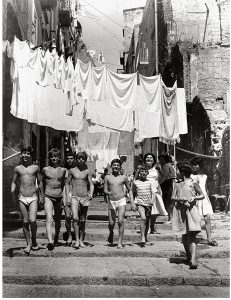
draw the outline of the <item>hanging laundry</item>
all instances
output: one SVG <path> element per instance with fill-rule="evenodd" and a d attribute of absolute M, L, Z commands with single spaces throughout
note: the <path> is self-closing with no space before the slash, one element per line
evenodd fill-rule
<path fill-rule="evenodd" d="M 118 148 L 117 154 L 120 155 L 132 155 L 134 151 L 134 131 L 132 132 L 121 131 L 120 134 Z"/>
<path fill-rule="evenodd" d="M 179 134 L 186 134 L 188 133 L 187 118 L 186 104 L 185 89 L 183 88 L 177 88 L 177 110 L 178 116 L 179 130 Z"/>
<path fill-rule="evenodd" d="M 112 149 L 116 149 L 118 148 L 120 132 L 103 132 L 91 133 L 89 132 L 89 128 L 87 120 L 84 120 L 84 124 L 83 128 L 78 134 L 78 141 L 81 146 L 85 149 L 95 150 Z"/>
<path fill-rule="evenodd" d="M 132 109 L 134 105 L 134 101 L 136 97 L 137 78 L 137 74 L 136 73 L 130 74 L 118 74 L 108 70 L 107 75 L 108 73 L 107 82 L 107 103 L 115 107 L 117 107 L 123 109 Z"/>
<path fill-rule="evenodd" d="M 177 91 L 177 83 L 175 82 L 172 88 L 167 88 L 163 82 L 162 80 L 162 92 L 161 111 L 160 132 L 159 136 L 159 140 L 164 143 L 168 143 L 173 144 L 177 141 L 179 141 L 179 126 L 177 108 L 177 99 L 176 95 Z"/>
<path fill-rule="evenodd" d="M 92 67 L 92 95 L 90 99 L 99 101 L 104 100 L 105 102 L 106 98 L 106 84 L 107 72 L 106 67 L 104 64 L 103 66 L 97 67 Z"/>
<path fill-rule="evenodd" d="M 160 126 L 161 108 L 161 82 L 160 75 L 156 76 L 146 77 L 139 74 L 140 80 L 140 85 L 137 86 L 137 93 L 135 107 L 135 127 L 137 131 L 136 139 L 141 141 L 145 138 L 159 137 Z"/>
<path fill-rule="evenodd" d="M 89 100 L 91 99 L 92 91 L 92 77 L 91 66 L 91 62 L 87 63 L 88 64 L 83 63 L 79 60 L 78 59 L 75 68 L 75 73 L 77 80 L 77 93 L 81 93 L 82 96 L 84 100 Z"/>
<path fill-rule="evenodd" d="M 65 61 L 63 56 L 62 54 L 59 58 L 57 54 L 56 58 L 55 73 L 55 75 L 54 84 L 56 88 L 61 89 L 62 87 L 62 73 L 63 75 Z"/>
<path fill-rule="evenodd" d="M 93 123 L 110 128 L 117 130 L 124 131 L 133 131 L 134 127 L 133 122 L 133 111 L 130 109 L 122 109 L 109 105 L 102 101 L 87 101 L 87 120 L 89 120 Z"/>

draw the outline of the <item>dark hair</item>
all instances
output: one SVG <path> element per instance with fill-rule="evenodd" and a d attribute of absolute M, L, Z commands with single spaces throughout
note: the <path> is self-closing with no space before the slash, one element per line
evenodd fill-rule
<path fill-rule="evenodd" d="M 204 162 L 203 158 L 197 156 L 193 158 L 192 158 L 190 162 L 192 166 L 199 165 L 200 168 L 203 168 Z"/>
<path fill-rule="evenodd" d="M 113 159 L 111 162 L 111 166 L 115 163 L 119 163 L 121 167 L 122 164 L 120 160 L 121 159 Z"/>
<path fill-rule="evenodd" d="M 29 152 L 32 157 L 33 149 L 31 146 L 26 146 L 28 147 L 23 147 L 21 150 L 21 154 L 24 152 Z"/>
<path fill-rule="evenodd" d="M 147 170 L 148 172 L 148 167 L 144 164 L 143 164 L 139 166 L 139 171 L 142 170 Z"/>
<path fill-rule="evenodd" d="M 59 156 L 60 157 L 61 155 L 61 151 L 57 148 L 52 148 L 48 153 L 48 158 L 50 158 L 55 155 L 55 156 Z"/>
<path fill-rule="evenodd" d="M 83 158 L 84 158 L 85 161 L 87 161 L 87 153 L 83 151 L 82 152 L 78 152 L 76 155 L 76 159 Z"/>
<path fill-rule="evenodd" d="M 144 160 L 143 158 L 144 162 L 145 163 L 147 156 L 150 156 L 148 155 L 152 156 L 153 160 L 153 167 L 155 165 L 156 161 L 156 156 L 154 154 L 150 153 L 146 153 L 144 156 Z"/>
<path fill-rule="evenodd" d="M 190 164 L 188 163 L 190 162 L 182 162 L 177 164 L 177 168 L 179 169 L 179 172 L 187 178 L 189 178 L 192 173 L 192 168 Z"/>
<path fill-rule="evenodd" d="M 68 156 L 73 156 L 74 160 L 75 158 L 75 153 L 71 151 L 67 151 L 69 152 L 66 152 L 65 158 L 67 159 Z"/>
<path fill-rule="evenodd" d="M 167 154 L 161 154 L 158 158 L 158 159 L 163 158 L 166 164 L 167 163 L 171 162 L 171 159 L 169 155 Z"/>

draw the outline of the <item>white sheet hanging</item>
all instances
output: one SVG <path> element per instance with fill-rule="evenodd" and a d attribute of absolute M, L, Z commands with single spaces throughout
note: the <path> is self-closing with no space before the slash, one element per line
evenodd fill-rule
<path fill-rule="evenodd" d="M 177 95 L 176 97 L 177 89 L 177 83 L 175 82 L 172 88 L 167 88 L 163 82 L 162 80 L 162 92 L 161 111 L 160 132 L 159 136 L 159 140 L 165 143 L 168 143 L 173 144 L 177 141 L 179 141 L 179 126 L 177 108 Z"/>
<path fill-rule="evenodd" d="M 130 109 L 122 109 L 109 105 L 102 101 L 87 101 L 87 117 L 86 115 L 87 120 L 89 120 L 93 123 L 110 128 L 117 130 L 124 131 L 132 131 L 134 127 L 133 122 L 133 111 Z"/>
<path fill-rule="evenodd" d="M 106 86 L 107 72 L 106 67 L 104 64 L 103 66 L 97 67 L 92 67 L 92 94 L 91 98 L 92 100 L 101 101 L 101 100 L 105 101 L 106 99 Z"/>
<path fill-rule="evenodd" d="M 160 128 L 161 106 L 161 82 L 160 75 L 156 76 L 147 77 L 140 75 L 140 85 L 137 86 L 137 92 L 135 110 L 135 127 L 138 132 L 136 134 L 136 139 L 141 140 L 145 138 L 159 137 Z"/>
<path fill-rule="evenodd" d="M 115 107 L 117 107 L 123 109 L 131 109 L 133 108 L 136 95 L 137 79 L 137 75 L 136 73 L 130 74 L 117 74 L 109 70 L 107 72 L 108 75 L 107 80 L 107 100 L 106 98 L 107 103 Z"/>
<path fill-rule="evenodd" d="M 78 59 L 75 68 L 75 74 L 77 82 L 77 88 L 76 92 L 81 94 L 84 100 L 89 100 L 91 99 L 92 91 L 92 77 L 91 62 L 87 63 L 88 64 L 83 63 L 79 60 Z"/>
<path fill-rule="evenodd" d="M 83 129 L 79 132 L 78 133 L 78 142 L 84 149 L 95 150 L 112 149 L 116 149 L 118 148 L 120 132 L 103 132 L 91 133 L 89 132 L 89 128 L 87 120 L 84 120 L 84 124 Z"/>
<path fill-rule="evenodd" d="M 179 130 L 179 134 L 187 134 L 188 132 L 187 117 L 186 104 L 185 89 L 183 88 L 177 88 L 177 110 L 178 116 Z"/>

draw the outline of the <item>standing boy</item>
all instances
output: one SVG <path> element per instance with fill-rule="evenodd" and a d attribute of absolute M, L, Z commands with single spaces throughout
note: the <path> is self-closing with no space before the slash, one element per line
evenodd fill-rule
<path fill-rule="evenodd" d="M 56 148 L 52 148 L 48 154 L 50 166 L 43 168 L 42 172 L 44 184 L 45 193 L 44 197 L 45 203 L 44 207 L 46 215 L 46 229 L 48 240 L 48 244 L 47 246 L 48 250 L 53 250 L 55 245 L 58 245 L 58 241 L 61 224 L 62 206 L 63 194 L 63 190 L 65 183 L 65 179 L 66 169 L 60 166 L 60 150 Z M 54 241 L 53 243 L 52 235 L 53 209 L 54 210 L 55 232 Z"/>
<path fill-rule="evenodd" d="M 116 213 L 118 209 L 118 218 L 119 236 L 117 249 L 122 249 L 123 247 L 122 241 L 124 232 L 124 219 L 126 207 L 126 200 L 124 190 L 124 184 L 129 192 L 131 201 L 133 201 L 133 196 L 130 187 L 128 179 L 125 175 L 120 175 L 121 165 L 121 161 L 118 159 L 113 159 L 111 163 L 112 170 L 112 174 L 106 175 L 104 183 L 104 192 L 108 200 L 109 206 L 108 205 L 109 223 L 109 233 L 108 242 L 113 245 L 113 239 L 114 229 L 116 218 Z"/>
<path fill-rule="evenodd" d="M 76 159 L 77 163 L 76 167 L 69 170 L 68 177 L 66 184 L 66 196 L 69 200 L 68 199 L 67 205 L 71 205 L 73 220 L 73 225 L 75 233 L 76 239 L 76 243 L 74 246 L 75 249 L 79 249 L 79 247 L 85 247 L 83 242 L 85 234 L 85 226 L 88 207 L 93 196 L 94 188 L 92 181 L 91 174 L 86 164 L 87 158 L 87 154 L 84 152 L 77 152 Z M 90 191 L 88 191 L 88 186 L 90 187 Z M 71 192 L 71 197 L 69 196 Z"/>
<path fill-rule="evenodd" d="M 137 206 L 137 208 L 141 218 L 141 247 L 144 247 L 146 242 L 148 242 L 147 237 L 148 232 L 149 228 L 149 222 L 151 215 L 152 207 L 155 199 L 155 195 L 157 191 L 156 187 L 152 182 L 147 179 L 148 171 L 148 167 L 144 165 L 139 167 L 139 179 L 138 179 L 133 182 L 133 187 L 132 189 L 134 194 L 133 195 L 135 198 L 134 203 L 131 201 L 132 209 L 135 210 L 134 204 L 135 203 Z"/>
<path fill-rule="evenodd" d="M 68 198 L 66 198 L 66 191 L 64 186 L 63 197 L 64 206 L 65 218 L 65 224 L 67 233 L 67 237 L 66 246 L 71 246 L 72 244 L 71 225 L 72 212 L 71 209 L 70 202 L 68 202 Z M 68 171 L 75 166 L 75 156 L 73 152 L 71 151 L 70 151 L 66 153 L 66 162 L 65 166 L 67 170 L 66 173 L 66 180 L 68 176 Z M 70 194 L 69 196 L 71 196 Z"/>
<path fill-rule="evenodd" d="M 36 220 L 38 203 L 37 194 L 37 188 L 36 183 L 39 187 L 39 201 L 42 201 L 42 186 L 39 173 L 40 171 L 38 165 L 32 164 L 32 154 L 33 150 L 32 147 L 24 147 L 21 151 L 21 164 L 15 167 L 12 180 L 11 187 L 11 192 L 14 203 L 16 201 L 15 196 L 16 183 L 17 179 L 19 180 L 20 190 L 18 200 L 19 198 L 19 206 L 22 218 L 24 235 L 26 240 L 27 246 L 24 250 L 25 254 L 29 254 L 31 249 L 34 250 L 39 250 L 36 240 L 37 226 Z M 30 228 L 31 230 L 31 236 L 30 233 Z"/>
<path fill-rule="evenodd" d="M 211 246 L 216 246 L 219 244 L 214 240 L 212 240 L 211 235 L 211 219 L 210 217 L 213 213 L 212 205 L 211 205 L 207 192 L 207 184 L 206 186 L 207 179 L 207 175 L 203 173 L 203 159 L 199 157 L 195 157 L 190 161 L 193 168 L 193 173 L 190 178 L 197 179 L 199 182 L 199 184 L 202 191 L 204 195 L 205 196 L 203 200 L 198 202 L 198 206 L 200 214 L 200 215 L 204 217 L 205 223 L 205 227 L 207 238 L 207 244 Z"/>

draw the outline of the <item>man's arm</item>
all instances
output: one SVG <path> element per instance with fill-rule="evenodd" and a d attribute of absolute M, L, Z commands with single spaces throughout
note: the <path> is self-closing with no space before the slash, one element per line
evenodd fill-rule
<path fill-rule="evenodd" d="M 37 181 L 38 185 L 39 197 L 39 203 L 43 204 L 44 202 L 44 195 L 43 180 L 43 176 L 41 172 L 40 173 L 40 169 L 38 166 L 38 170 L 36 174 Z"/>
<path fill-rule="evenodd" d="M 136 193 L 136 187 L 134 181 L 131 188 L 128 181 L 129 189 L 128 187 L 127 187 L 126 182 L 125 180 L 125 184 L 127 188 L 128 188 L 130 201 L 131 203 L 131 210 L 136 211 L 137 209 L 136 210 L 136 205 L 134 203 L 134 195 Z M 129 180 L 127 179 L 126 177 L 127 181 Z M 134 194 L 132 193 L 134 192 Z"/>
<path fill-rule="evenodd" d="M 11 185 L 11 192 L 13 203 L 16 203 L 15 192 L 16 186 L 16 182 L 18 174 L 17 171 L 17 167 L 15 167 L 12 180 Z"/>
<path fill-rule="evenodd" d="M 69 205 L 70 205 L 71 201 L 70 203 L 70 196 L 69 196 L 72 192 L 72 187 L 70 183 L 71 183 L 72 177 L 72 169 L 70 169 L 68 173 L 68 176 L 65 182 L 65 186 L 66 198 L 66 203 L 64 204 Z"/>
<path fill-rule="evenodd" d="M 88 175 L 88 181 L 90 186 L 90 190 L 89 197 L 91 200 L 93 198 L 94 188 L 94 183 L 93 185 L 91 173 L 89 170 Z"/>
<path fill-rule="evenodd" d="M 110 198 L 108 197 L 112 194 L 111 193 L 108 189 L 108 175 L 106 175 L 104 181 L 104 193 L 106 196 L 106 203 Z"/>

